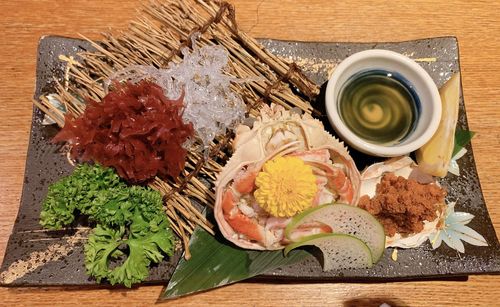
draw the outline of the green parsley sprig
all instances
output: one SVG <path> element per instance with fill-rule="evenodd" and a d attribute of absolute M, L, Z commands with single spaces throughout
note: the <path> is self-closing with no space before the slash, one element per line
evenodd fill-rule
<path fill-rule="evenodd" d="M 46 199 L 43 204 L 40 223 L 46 228 L 56 230 L 72 223 L 78 213 L 87 215 L 90 221 L 94 221 L 97 225 L 92 231 L 84 248 L 87 273 L 99 282 L 105 278 L 112 284 L 122 284 L 129 287 L 144 280 L 149 274 L 149 266 L 153 263 L 159 263 L 167 255 L 173 255 L 174 239 L 167 217 L 162 207 L 162 198 L 160 193 L 149 188 L 137 186 L 128 186 L 122 182 L 112 169 L 99 166 L 83 164 L 78 166 L 72 174 L 51 185 Z"/>

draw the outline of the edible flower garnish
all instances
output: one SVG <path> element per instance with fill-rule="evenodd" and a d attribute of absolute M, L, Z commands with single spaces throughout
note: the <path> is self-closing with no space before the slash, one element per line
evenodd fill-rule
<path fill-rule="evenodd" d="M 445 217 L 442 226 L 438 228 L 434 234 L 431 234 L 429 238 L 433 249 L 437 249 L 443 241 L 450 247 L 464 254 L 465 250 L 462 240 L 463 241 L 476 246 L 489 246 L 484 238 L 484 237 L 466 225 L 474 218 L 474 215 L 464 212 L 455 212 L 454 209 L 456 202 L 451 202 L 447 208 Z"/>
<path fill-rule="evenodd" d="M 272 215 L 278 217 L 290 217 L 310 207 L 317 191 L 316 179 L 310 166 L 306 165 L 302 160 L 296 157 L 277 157 L 265 163 L 261 172 L 257 175 L 256 182 L 257 189 L 254 194 L 257 201 L 262 208 Z"/>

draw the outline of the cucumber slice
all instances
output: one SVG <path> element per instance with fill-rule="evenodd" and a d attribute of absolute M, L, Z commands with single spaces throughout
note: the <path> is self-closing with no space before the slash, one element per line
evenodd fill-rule
<path fill-rule="evenodd" d="M 320 222 L 331 227 L 334 233 L 348 234 L 356 237 L 364 242 L 370 248 L 374 264 L 378 261 L 384 252 L 385 246 L 385 235 L 383 227 L 374 216 L 361 208 L 349 205 L 339 204 L 328 204 L 309 209 L 295 216 L 285 229 L 285 235 L 290 241 L 292 232 L 301 225 L 305 223 Z"/>
<path fill-rule="evenodd" d="M 353 236 L 344 234 L 332 233 L 328 233 L 326 234 L 320 234 L 304 237 L 303 241 L 290 244 L 284 250 L 285 256 L 289 251 L 302 246 L 313 245 L 318 247 L 322 251 L 324 260 L 323 269 L 325 271 L 337 270 L 354 269 L 370 268 L 373 266 L 372 255 L 367 245 L 359 239 Z"/>

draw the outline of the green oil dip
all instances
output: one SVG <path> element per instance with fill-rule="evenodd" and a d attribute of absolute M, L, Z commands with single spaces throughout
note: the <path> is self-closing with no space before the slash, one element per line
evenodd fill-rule
<path fill-rule="evenodd" d="M 350 130 L 359 137 L 371 143 L 382 145 L 393 145 L 401 142 L 414 130 L 419 116 L 420 104 L 418 97 L 410 83 L 397 73 L 380 70 L 371 70 L 358 73 L 347 80 L 340 91 L 338 106 L 341 119 Z"/>

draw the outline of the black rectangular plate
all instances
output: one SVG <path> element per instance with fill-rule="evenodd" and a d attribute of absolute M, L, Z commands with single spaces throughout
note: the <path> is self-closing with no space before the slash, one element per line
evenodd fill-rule
<path fill-rule="evenodd" d="M 35 107 L 26 164 L 25 177 L 19 212 L 9 240 L 1 270 L 1 284 L 16 286 L 73 285 L 96 285 L 85 273 L 82 240 L 73 240 L 76 230 L 54 232 L 43 230 L 39 224 L 39 212 L 49 184 L 70 173 L 72 169 L 63 155 L 59 153 L 59 146 L 49 143 L 56 130 L 53 126 L 42 126 L 43 113 Z M 425 243 L 419 248 L 408 250 L 399 250 L 397 262 L 391 259 L 392 248 L 387 249 L 382 259 L 374 268 L 367 270 L 354 270 L 342 272 L 323 272 L 317 258 L 311 257 L 301 263 L 280 268 L 258 278 L 276 280 L 361 281 L 392 281 L 414 279 L 445 278 L 477 274 L 500 274 L 500 246 L 486 208 L 475 166 L 472 148 L 468 145 L 468 153 L 459 161 L 461 176 L 450 175 L 439 182 L 448 189 L 448 201 L 458 200 L 456 210 L 468 212 L 476 216 L 469 226 L 484 236 L 488 243 L 489 247 L 478 247 L 465 244 L 466 254 L 461 254 L 445 246 L 432 250 L 429 243 Z M 453 36 L 394 43 L 314 43 L 268 40 L 261 40 L 262 44 L 274 54 L 297 63 L 313 81 L 324 88 L 329 75 L 337 63 L 353 53 L 368 49 L 387 49 L 402 53 L 418 61 L 440 87 L 455 72 L 460 71 L 457 41 Z M 65 66 L 57 57 L 62 54 L 69 56 L 91 47 L 82 40 L 48 36 L 40 40 L 38 51 L 36 97 L 53 91 L 55 77 L 62 81 Z M 168 281 L 182 252 L 178 247 L 174 256 L 153 268 L 147 282 L 156 283 Z M 373 161 L 373 159 L 351 150 L 353 156 L 360 169 Z M 458 126 L 464 129 L 468 128 L 464 102 L 461 96 Z M 323 99 L 321 94 L 315 102 L 317 109 L 322 109 Z M 85 223 L 81 222 L 82 233 L 76 234 L 85 239 Z M 329 128 L 328 122 L 324 119 L 325 127 Z"/>

